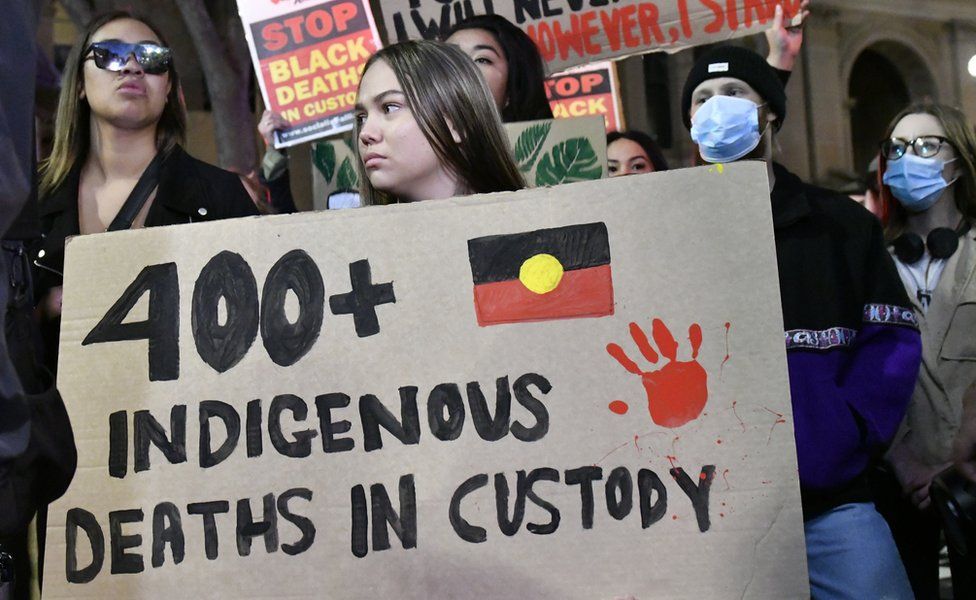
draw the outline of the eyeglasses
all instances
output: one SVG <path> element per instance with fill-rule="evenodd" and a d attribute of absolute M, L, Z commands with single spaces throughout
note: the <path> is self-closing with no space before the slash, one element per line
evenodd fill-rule
<path fill-rule="evenodd" d="M 930 158 L 939 153 L 943 146 L 949 142 L 945 137 L 931 135 L 933 136 L 922 136 L 918 137 L 913 140 L 907 140 L 900 138 L 894 138 L 881 142 L 881 151 L 887 160 L 899 160 L 905 153 L 910 145 L 913 149 L 915 155 L 922 158 Z"/>
<path fill-rule="evenodd" d="M 87 55 L 85 59 L 92 58 L 98 68 L 109 71 L 118 72 L 123 70 L 130 57 L 134 57 L 144 72 L 148 74 L 158 75 L 167 72 L 171 66 L 171 49 L 152 43 L 143 43 L 131 44 L 115 40 L 108 40 L 91 43 L 85 53 Z"/>

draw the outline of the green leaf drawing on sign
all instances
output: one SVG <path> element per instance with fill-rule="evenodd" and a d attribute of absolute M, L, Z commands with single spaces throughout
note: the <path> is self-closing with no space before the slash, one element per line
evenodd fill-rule
<path fill-rule="evenodd" d="M 593 146 L 587 138 L 580 137 L 570 139 L 555 145 L 550 153 L 546 154 L 540 161 L 536 173 L 536 186 L 554 185 L 579 181 L 598 179 L 602 176 L 602 167 Z"/>
<path fill-rule="evenodd" d="M 313 146 L 313 161 L 325 179 L 327 184 L 331 183 L 335 173 L 336 161 L 336 154 L 335 149 L 331 143 L 326 142 L 322 143 L 318 143 Z"/>
<path fill-rule="evenodd" d="M 552 124 L 550 120 L 546 122 L 536 124 L 529 127 L 519 135 L 514 149 L 516 162 L 523 173 L 529 173 L 534 165 L 545 143 L 550 131 Z"/>
<path fill-rule="evenodd" d="M 350 157 L 346 157 L 341 164 L 337 177 L 337 189 L 344 190 L 356 190 L 358 187 L 358 175 L 349 158 Z"/>
<path fill-rule="evenodd" d="M 353 144 L 353 140 L 351 136 L 344 136 L 342 139 L 351 152 L 355 152 L 355 149 Z"/>

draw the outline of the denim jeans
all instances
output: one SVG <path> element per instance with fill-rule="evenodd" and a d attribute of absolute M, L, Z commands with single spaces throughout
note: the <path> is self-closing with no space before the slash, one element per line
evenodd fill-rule
<path fill-rule="evenodd" d="M 812 598 L 817 600 L 838 599 L 863 600 L 913 600 L 913 594 L 903 565 L 887 524 L 871 503 L 852 503 L 839 506 L 805 523 L 806 546 Z"/>

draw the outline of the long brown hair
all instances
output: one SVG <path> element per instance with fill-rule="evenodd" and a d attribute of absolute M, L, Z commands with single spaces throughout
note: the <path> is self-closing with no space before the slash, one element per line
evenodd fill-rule
<path fill-rule="evenodd" d="M 970 223 L 976 223 L 976 131 L 960 110 L 947 105 L 930 102 L 923 102 L 910 105 L 893 119 L 886 131 L 883 139 L 889 139 L 898 123 L 906 116 L 913 114 L 927 114 L 936 118 L 945 132 L 945 136 L 956 152 L 961 175 L 955 184 L 954 197 L 957 208 Z M 886 239 L 891 240 L 897 237 L 903 232 L 907 218 L 907 211 L 894 199 L 888 186 L 883 185 L 883 178 L 887 165 L 885 157 L 881 156 L 878 175 L 881 188 L 882 205 L 884 209 L 885 233 Z"/>
<path fill-rule="evenodd" d="M 384 60 L 394 72 L 402 88 L 411 112 L 423 134 L 442 164 L 454 174 L 471 193 L 484 193 L 516 190 L 525 187 L 525 182 L 512 157 L 512 152 L 497 109 L 480 72 L 474 62 L 457 47 L 434 41 L 407 41 L 383 48 L 367 61 L 363 74 L 377 61 Z M 388 204 L 396 199 L 372 187 L 359 155 L 359 128 L 358 122 L 354 129 L 354 146 L 360 178 L 360 192 L 363 205 Z M 452 127 L 462 141 L 457 143 L 452 132 Z"/>
<path fill-rule="evenodd" d="M 90 108 L 86 99 L 80 97 L 84 81 L 82 74 L 83 56 L 95 32 L 108 23 L 122 19 L 132 19 L 142 23 L 152 30 L 163 46 L 168 45 L 158 28 L 148 20 L 129 11 L 118 10 L 105 13 L 93 18 L 69 53 L 64 70 L 55 123 L 52 153 L 40 166 L 40 195 L 42 199 L 50 195 L 62 183 L 73 168 L 87 157 L 90 140 Z M 186 128 L 186 111 L 175 64 L 171 64 L 169 71 L 171 87 L 162 113 L 157 125 L 157 148 L 161 151 L 168 151 L 184 140 Z"/>

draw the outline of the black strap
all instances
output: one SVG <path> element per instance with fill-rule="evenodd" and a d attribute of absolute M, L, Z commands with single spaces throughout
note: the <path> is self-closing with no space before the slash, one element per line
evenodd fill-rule
<path fill-rule="evenodd" d="M 130 229 L 134 220 L 144 206 L 153 190 L 157 187 L 162 163 L 167 153 L 159 151 L 146 168 L 122 207 L 107 229 L 107 231 L 114 231 Z"/>

